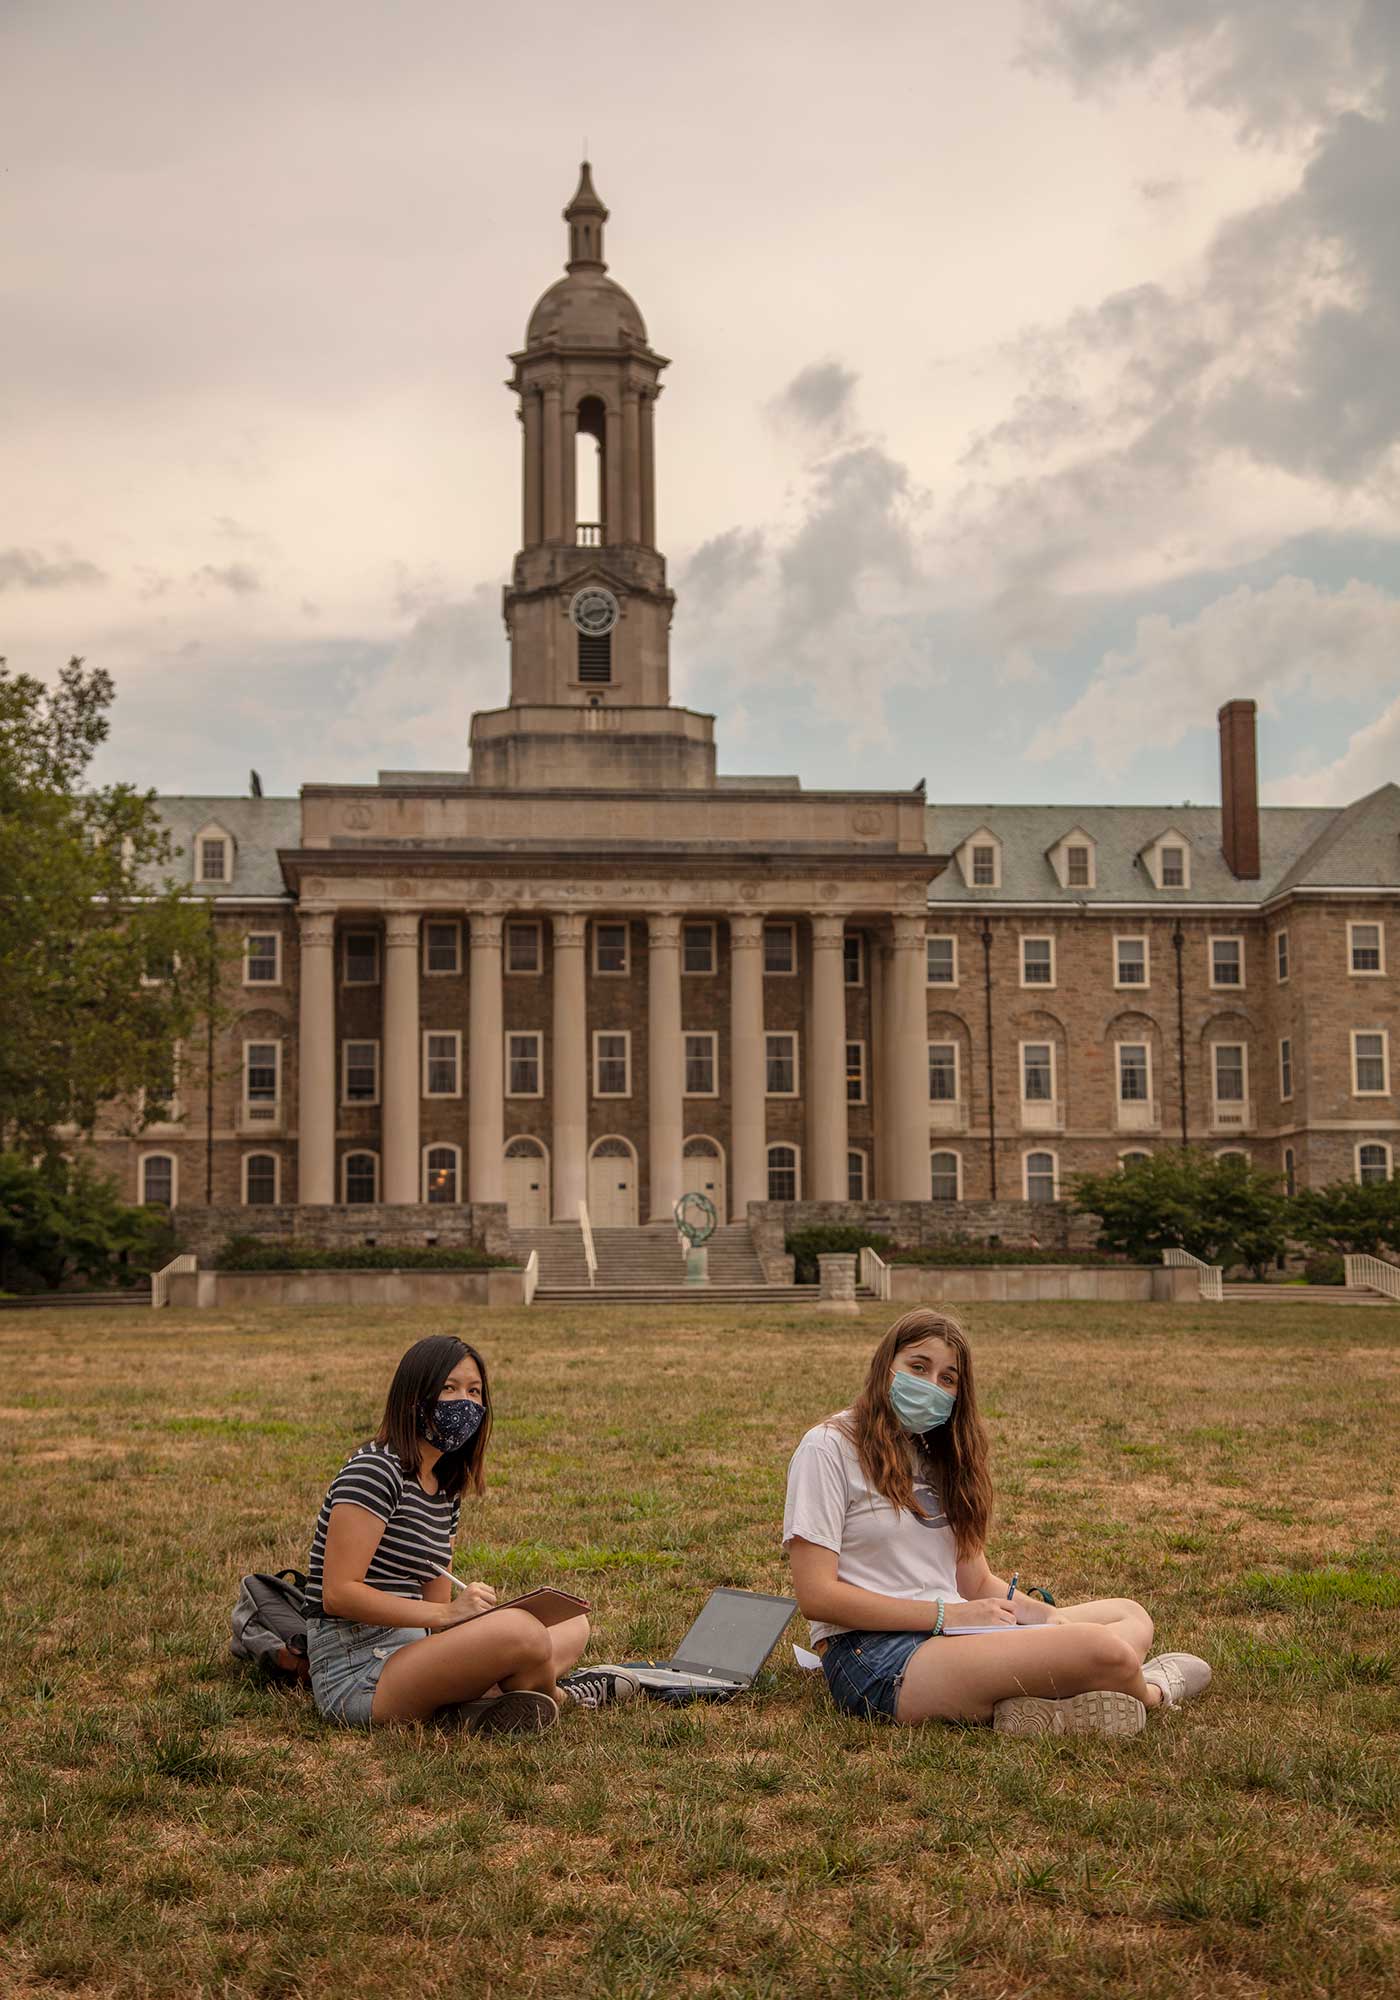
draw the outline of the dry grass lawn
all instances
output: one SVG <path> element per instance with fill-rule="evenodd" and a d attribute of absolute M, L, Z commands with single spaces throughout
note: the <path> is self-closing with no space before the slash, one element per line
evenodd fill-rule
<path fill-rule="evenodd" d="M 1400 1311 L 1256 1307 L 985 1307 L 968 1311 L 1000 1478 L 993 1560 L 1061 1597 L 1129 1593 L 1154 1609 L 1161 1643 L 1205 1652 L 1217 1669 L 1213 1695 L 1126 1743 L 1030 1744 L 972 1730 L 870 1728 L 835 1715 L 783 1646 L 756 1697 L 724 1709 L 647 1706 L 571 1718 L 538 1744 L 476 1744 L 416 1733 L 350 1734 L 323 1727 L 306 1696 L 266 1687 L 227 1658 L 227 1614 L 242 1571 L 302 1562 L 320 1494 L 347 1450 L 374 1427 L 391 1365 L 408 1342 L 450 1316 L 47 1314 L 0 1318 L 4 1753 L 0 1832 L 0 1986 L 6 1995 L 356 1995 L 862 1997 L 1377 1995 L 1396 1991 L 1400 1796 L 1397 1504 Z M 555 1580 L 592 1598 L 600 1653 L 623 1658 L 670 1649 L 712 1584 L 786 1589 L 778 1535 L 787 1455 L 806 1426 L 850 1398 L 886 1313 L 831 1324 L 796 1308 L 727 1314 L 635 1309 L 481 1315 L 469 1330 L 493 1363 L 499 1419 L 488 1500 L 465 1517 L 460 1570 L 508 1589 Z"/>

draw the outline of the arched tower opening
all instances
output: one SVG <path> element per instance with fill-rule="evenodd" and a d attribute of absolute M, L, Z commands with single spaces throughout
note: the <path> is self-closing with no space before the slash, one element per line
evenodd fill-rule
<path fill-rule="evenodd" d="M 576 510 L 575 539 L 578 546 L 597 547 L 605 545 L 610 539 L 606 517 L 607 465 L 606 408 L 600 397 L 586 395 L 578 405 L 574 488 Z"/>

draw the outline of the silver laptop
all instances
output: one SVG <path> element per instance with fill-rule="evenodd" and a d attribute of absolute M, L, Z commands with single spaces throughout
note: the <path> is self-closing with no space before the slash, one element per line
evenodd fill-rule
<path fill-rule="evenodd" d="M 643 1688 L 737 1693 L 749 1687 L 764 1665 L 798 1606 L 793 1599 L 729 1588 L 714 1589 L 670 1660 L 657 1663 L 628 1664 L 627 1670 Z"/>

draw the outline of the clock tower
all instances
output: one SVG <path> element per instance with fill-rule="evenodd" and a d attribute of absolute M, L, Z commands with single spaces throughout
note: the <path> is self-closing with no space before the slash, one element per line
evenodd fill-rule
<path fill-rule="evenodd" d="M 577 190 L 565 212 L 569 251 L 564 275 L 546 290 L 530 316 L 524 349 L 511 356 L 522 436 L 522 541 L 503 600 L 511 662 L 509 707 L 472 717 L 472 781 L 476 785 L 511 788 L 690 789 L 714 784 L 713 718 L 669 706 L 669 630 L 674 600 L 656 544 L 654 414 L 666 359 L 651 348 L 641 313 L 627 292 L 608 276 L 603 253 L 607 215 L 584 161 Z"/>

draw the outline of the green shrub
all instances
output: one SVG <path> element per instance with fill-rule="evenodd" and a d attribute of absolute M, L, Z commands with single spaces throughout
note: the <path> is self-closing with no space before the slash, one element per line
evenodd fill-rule
<path fill-rule="evenodd" d="M 177 1243 L 165 1210 L 128 1205 L 120 1201 L 115 1182 L 82 1157 L 71 1160 L 55 1155 L 32 1161 L 14 1153 L 0 1153 L 0 1287 L 22 1295 L 77 1286 L 97 1289 L 138 1283 L 173 1257 Z"/>
<path fill-rule="evenodd" d="M 820 1255 L 857 1254 L 868 1246 L 882 1256 L 891 1248 L 892 1239 L 859 1225 L 829 1224 L 812 1226 L 790 1233 L 785 1240 L 785 1250 L 795 1258 L 795 1281 L 799 1283 L 817 1283 L 819 1276 L 817 1260 Z"/>
<path fill-rule="evenodd" d="M 1287 1208 L 1279 1180 L 1247 1160 L 1234 1157 L 1216 1158 L 1199 1147 L 1164 1149 L 1128 1169 L 1076 1177 L 1072 1190 L 1075 1209 L 1100 1219 L 1102 1246 L 1141 1262 L 1158 1262 L 1163 1248 L 1181 1247 L 1208 1264 L 1227 1267 L 1243 1264 L 1261 1279 L 1287 1242 Z"/>
<path fill-rule="evenodd" d="M 509 1267 L 510 1259 L 496 1257 L 474 1247 L 363 1245 L 348 1245 L 330 1248 L 289 1241 L 270 1241 L 243 1235 L 228 1238 L 215 1257 L 214 1268 L 224 1272 L 417 1269 L 462 1270 Z"/>
<path fill-rule="evenodd" d="M 1326 1286 L 1340 1286 L 1345 1284 L 1345 1265 L 1342 1255 L 1327 1253 L 1318 1253 L 1309 1257 L 1305 1263 L 1303 1274 L 1307 1285 Z"/>

